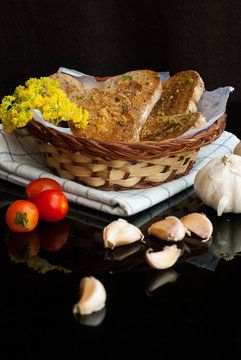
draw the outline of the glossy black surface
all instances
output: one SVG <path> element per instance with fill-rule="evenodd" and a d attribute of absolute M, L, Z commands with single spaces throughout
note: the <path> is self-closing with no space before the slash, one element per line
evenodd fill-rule
<path fill-rule="evenodd" d="M 216 359 L 219 355 L 240 355 L 241 345 L 241 297 L 240 293 L 241 283 L 241 215 L 226 214 L 217 219 L 215 211 L 201 204 L 190 189 L 169 203 L 163 214 L 158 204 L 153 211 L 148 210 L 128 219 L 144 230 L 146 242 L 137 249 L 133 246 L 127 248 L 129 255 L 120 261 L 120 251 L 104 251 L 102 243 L 103 228 L 115 218 L 78 206 L 72 206 L 66 220 L 69 230 L 68 242 L 57 252 L 51 252 L 41 249 L 35 262 L 17 262 L 9 255 L 6 239 L 8 231 L 5 222 L 5 212 L 8 205 L 15 200 L 24 197 L 24 189 L 0 180 L 0 278 L 1 282 L 0 301 L 0 359 L 10 359 L 12 354 L 19 359 L 94 359 L 98 358 L 113 359 L 164 358 L 172 354 Z M 170 1 L 100 0 L 34 0 L 1 0 L 0 16 L 1 32 L 0 38 L 1 66 L 0 97 L 11 94 L 17 85 L 22 84 L 30 77 L 46 76 L 55 72 L 61 65 L 98 76 L 116 75 L 130 70 L 146 68 L 173 73 L 190 68 L 200 72 L 207 90 L 212 90 L 220 86 L 232 86 L 236 89 L 230 97 L 227 108 L 227 129 L 241 138 L 240 118 L 241 114 L 240 62 L 241 58 L 240 46 L 241 2 L 237 0 Z M 152 271 L 143 260 L 144 248 L 149 244 L 157 246 L 147 235 L 147 225 L 168 214 L 181 215 L 194 210 L 206 213 L 214 224 L 213 242 L 210 248 L 188 243 L 191 253 L 187 251 L 172 268 L 179 275 L 175 282 L 169 283 L 150 291 L 151 287 L 163 272 Z M 77 319 L 72 314 L 73 306 L 79 298 L 79 282 L 84 275 L 93 275 L 102 281 L 107 291 L 106 309 L 96 317 Z M 43 272 L 37 271 L 38 258 L 48 260 L 47 267 L 39 267 Z M 51 264 L 54 269 L 43 273 Z"/>
<path fill-rule="evenodd" d="M 215 351 L 216 355 L 228 350 L 233 354 L 241 348 L 240 286 L 241 266 L 241 214 L 225 214 L 218 218 L 215 211 L 201 203 L 191 188 L 172 199 L 173 206 L 167 207 L 165 211 L 158 213 L 158 205 L 154 211 L 157 215 L 151 218 L 151 212 L 147 211 L 128 218 L 128 221 L 139 226 L 145 236 L 145 243 L 137 243 L 113 250 L 104 249 L 102 239 L 103 228 L 116 218 L 110 215 L 96 212 L 80 206 L 71 205 L 70 210 L 65 220 L 69 228 L 68 240 L 60 250 L 54 252 L 41 249 L 33 260 L 19 262 L 10 254 L 6 241 L 8 230 L 5 223 L 5 212 L 8 205 L 15 200 L 24 197 L 24 188 L 0 180 L 0 227 L 1 241 L 0 246 L 1 288 L 0 305 L 1 347 L 0 352 L 4 359 L 12 353 L 21 358 L 33 359 L 38 358 L 50 358 L 57 359 L 65 354 L 71 359 L 88 351 L 91 359 L 100 354 L 109 359 L 121 357 L 130 358 L 132 354 L 138 356 L 146 352 L 150 355 L 159 352 L 163 354 L 179 353 L 203 353 Z M 180 216 L 195 211 L 205 213 L 213 223 L 214 230 L 211 242 L 203 243 L 194 238 L 186 238 L 182 244 L 186 244 L 183 255 L 171 269 L 164 271 L 152 270 L 143 258 L 146 247 L 159 248 L 164 245 L 148 235 L 147 230 L 151 223 L 168 215 Z M 73 315 L 72 308 L 79 298 L 79 282 L 84 275 L 92 275 L 101 280 L 107 291 L 107 301 L 104 310 L 93 315 L 78 318 Z M 176 274 L 176 280 L 162 285 L 158 284 L 167 272 Z M 44 259 L 44 266 L 40 266 L 36 259 Z M 45 229 L 47 224 L 40 222 L 39 226 Z"/>
<path fill-rule="evenodd" d="M 227 214 L 217 217 L 216 212 L 199 201 L 191 188 L 163 203 L 126 219 L 140 228 L 145 236 L 145 243 L 138 243 L 116 249 L 112 251 L 104 249 L 102 240 L 104 227 L 117 218 L 109 214 L 101 213 L 84 207 L 71 204 L 69 213 L 63 221 L 69 230 L 68 239 L 59 251 L 48 251 L 41 247 L 39 253 L 31 260 L 19 262 L 10 255 L 7 243 L 8 231 L 5 221 L 5 213 L 9 204 L 18 199 L 24 198 L 24 188 L 0 180 L 0 266 L 1 270 L 0 325 L 2 332 L 0 343 L 0 354 L 2 359 L 8 359 L 12 353 L 22 359 L 40 359 L 75 358 L 87 353 L 91 359 L 101 355 L 108 359 L 139 357 L 145 353 L 149 357 L 158 354 L 188 354 L 219 355 L 225 353 L 238 354 L 241 348 L 240 284 L 241 274 L 241 214 Z M 193 211 L 204 212 L 213 223 L 214 230 L 211 243 L 200 243 L 200 240 L 187 238 L 182 244 L 186 244 L 185 251 L 177 263 L 169 271 L 159 271 L 151 269 L 144 260 L 144 253 L 147 247 L 158 248 L 164 244 L 150 237 L 147 233 L 148 225 L 168 215 L 182 216 Z M 92 275 L 101 280 L 107 291 L 107 301 L 104 310 L 91 316 L 76 318 L 72 312 L 73 306 L 79 299 L 79 284 L 82 277 Z M 226 129 L 240 136 L 239 120 L 239 106 L 228 105 L 227 111 L 228 115 Z M 49 231 L 49 224 L 39 222 L 38 230 L 45 233 Z M 164 276 L 168 275 L 177 280 L 160 285 Z M 62 233 L 67 229 L 59 224 L 54 230 Z M 41 241 L 43 247 L 44 235 Z"/>

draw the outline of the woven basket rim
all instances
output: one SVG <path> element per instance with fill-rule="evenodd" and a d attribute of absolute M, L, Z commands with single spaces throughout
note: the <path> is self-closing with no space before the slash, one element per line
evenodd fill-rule
<path fill-rule="evenodd" d="M 198 151 L 201 147 L 209 145 L 219 137 L 225 129 L 227 114 L 225 113 L 206 129 L 202 130 L 194 135 L 164 140 L 160 142 L 148 141 L 143 141 L 134 143 L 124 142 L 104 142 L 100 140 L 89 139 L 73 135 L 67 134 L 56 129 L 45 125 L 34 120 L 31 120 L 27 125 L 28 131 L 40 141 L 47 142 L 54 146 L 59 147 L 74 152 L 81 152 L 95 156 L 99 156 L 108 159 L 119 159 L 142 160 L 159 158 L 165 156 L 170 156 L 179 154 L 188 151 Z"/>

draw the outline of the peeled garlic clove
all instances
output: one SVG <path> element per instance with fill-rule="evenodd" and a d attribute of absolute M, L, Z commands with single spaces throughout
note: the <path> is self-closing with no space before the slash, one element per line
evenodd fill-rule
<path fill-rule="evenodd" d="M 125 245 L 130 244 L 136 241 L 141 240 L 144 238 L 144 237 L 140 229 L 124 220 L 125 219 L 119 219 L 115 221 L 114 221 L 104 228 L 103 233 L 104 247 L 113 249 L 117 246 Z"/>
<path fill-rule="evenodd" d="M 169 216 L 164 219 L 154 223 L 148 228 L 148 234 L 152 235 L 162 240 L 173 241 L 181 241 L 185 236 L 186 231 L 184 226 L 183 225 L 183 224 L 177 217 L 173 216 Z"/>
<path fill-rule="evenodd" d="M 102 283 L 94 277 L 90 276 L 91 277 L 85 277 L 81 280 L 80 285 L 80 295 L 81 295 L 80 299 L 78 303 L 74 305 L 73 310 L 73 314 L 87 315 L 100 310 L 105 306 L 106 298 L 106 291 Z"/>
<path fill-rule="evenodd" d="M 174 265 L 179 257 L 181 252 L 181 250 L 176 246 L 178 245 L 173 244 L 173 245 L 164 247 L 163 250 L 154 252 L 152 249 L 148 249 L 145 254 L 145 258 L 148 263 L 152 268 L 159 269 L 166 269 Z"/>
<path fill-rule="evenodd" d="M 207 217 L 206 215 L 199 213 L 193 213 L 186 215 L 180 219 L 183 224 L 186 228 L 189 231 L 195 234 L 203 239 L 207 240 L 211 237 L 213 230 L 213 226 L 211 222 Z"/>

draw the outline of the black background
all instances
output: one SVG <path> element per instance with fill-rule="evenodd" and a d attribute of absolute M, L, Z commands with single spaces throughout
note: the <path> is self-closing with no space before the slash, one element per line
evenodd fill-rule
<path fill-rule="evenodd" d="M 131 70 L 148 68 L 158 71 L 168 71 L 172 74 L 181 70 L 194 69 L 198 71 L 204 79 L 207 90 L 212 90 L 216 87 L 230 85 L 234 87 L 235 91 L 232 95 L 231 102 L 241 102 L 241 88 L 240 84 L 241 72 L 241 0 L 153 0 L 149 1 L 121 0 L 1 0 L 0 25 L 1 70 L 0 93 L 1 97 L 13 91 L 18 84 L 22 83 L 30 77 L 46 76 L 54 72 L 61 66 L 67 67 L 98 76 L 113 75 Z"/>
<path fill-rule="evenodd" d="M 30 77 L 47 76 L 57 71 L 62 66 L 97 76 L 113 75 L 136 69 L 152 69 L 156 71 L 169 71 L 171 75 L 182 70 L 193 69 L 198 71 L 204 80 L 207 91 L 222 86 L 232 85 L 235 89 L 229 98 L 228 109 L 229 120 L 228 129 L 233 129 L 232 123 L 239 121 L 239 111 L 241 100 L 241 0 L 233 0 L 132 0 L 1 0 L 0 23 L 1 74 L 0 89 L 0 98 L 13 92 L 16 86 L 23 83 Z"/>

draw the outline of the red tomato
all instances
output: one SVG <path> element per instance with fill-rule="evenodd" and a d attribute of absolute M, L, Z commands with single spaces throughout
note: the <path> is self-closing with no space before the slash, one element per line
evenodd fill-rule
<path fill-rule="evenodd" d="M 25 190 L 26 196 L 29 201 L 32 201 L 33 198 L 41 192 L 44 191 L 51 189 L 55 190 L 62 191 L 62 188 L 60 184 L 56 181 L 50 178 L 39 178 L 29 183 Z"/>
<path fill-rule="evenodd" d="M 51 222 L 54 221 L 58 221 L 64 218 L 68 211 L 69 207 L 68 202 L 63 192 L 55 190 L 47 190 L 40 193 L 33 198 L 32 202 L 35 204 L 39 211 L 39 218 L 42 220 Z"/>
<path fill-rule="evenodd" d="M 40 241 L 39 237 L 35 231 L 34 229 L 33 231 L 22 233 L 10 231 L 7 240 L 7 244 L 9 253 L 13 256 L 18 259 L 25 260 L 32 258 L 37 255 L 40 249 Z"/>
<path fill-rule="evenodd" d="M 39 236 L 40 240 L 40 245 L 42 249 L 53 252 L 56 251 L 60 250 L 66 242 L 68 238 L 69 234 L 69 227 L 64 218 L 63 220 L 56 222 L 39 222 L 38 226 L 36 230 Z"/>
<path fill-rule="evenodd" d="M 27 232 L 31 231 L 37 226 L 39 218 L 39 213 L 37 208 L 32 202 L 25 200 L 18 200 L 14 202 L 8 207 L 8 208 L 6 212 L 6 221 L 8 226 L 12 231 L 19 232 Z"/>

